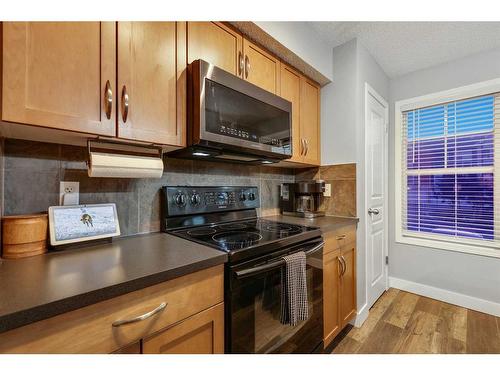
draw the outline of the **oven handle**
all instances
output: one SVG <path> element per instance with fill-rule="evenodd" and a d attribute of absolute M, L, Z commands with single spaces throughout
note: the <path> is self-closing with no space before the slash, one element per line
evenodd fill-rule
<path fill-rule="evenodd" d="M 281 258 L 278 260 L 274 261 L 258 266 L 238 271 L 235 272 L 236 277 L 240 279 L 244 278 L 266 271 L 283 266 L 286 262 Z M 311 255 L 324 247 L 324 242 L 322 241 L 317 245 L 305 252 L 306 256 Z"/>

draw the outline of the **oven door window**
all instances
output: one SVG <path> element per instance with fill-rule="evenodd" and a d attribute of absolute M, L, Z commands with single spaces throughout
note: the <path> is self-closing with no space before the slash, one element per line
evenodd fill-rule
<path fill-rule="evenodd" d="M 249 142 L 262 148 L 276 153 L 291 154 L 290 145 L 291 130 L 290 125 L 290 113 L 210 80 L 205 78 L 205 131 L 220 136 L 226 136 L 234 139 L 234 143 L 243 146 L 248 145 Z"/>
<path fill-rule="evenodd" d="M 323 330 L 323 300 L 321 259 L 316 258 L 312 260 L 308 258 L 307 267 L 307 280 L 309 319 L 300 323 L 296 326 L 284 325 L 280 323 L 281 301 L 281 270 L 278 268 L 253 276 L 239 280 L 235 280 L 231 293 L 230 332 L 230 349 L 232 353 L 311 353 L 322 342 Z"/>

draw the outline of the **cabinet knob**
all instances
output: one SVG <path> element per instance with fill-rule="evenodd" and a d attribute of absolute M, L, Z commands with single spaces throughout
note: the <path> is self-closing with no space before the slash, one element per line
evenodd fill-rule
<path fill-rule="evenodd" d="M 107 119 L 111 118 L 112 107 L 113 99 L 113 94 L 110 82 L 108 79 L 105 86 L 104 101 L 104 106 L 105 112 Z"/>
<path fill-rule="evenodd" d="M 122 89 L 121 105 L 122 115 L 123 122 L 126 123 L 128 117 L 129 105 L 129 94 L 128 96 L 126 85 L 124 85 Z"/>
<path fill-rule="evenodd" d="M 249 72 L 251 67 L 250 64 L 249 59 L 247 55 L 245 55 L 245 78 L 248 78 Z"/>
<path fill-rule="evenodd" d="M 242 76 L 244 69 L 244 61 L 243 54 L 244 53 L 240 52 L 238 54 L 238 68 L 239 70 L 238 75 Z"/>

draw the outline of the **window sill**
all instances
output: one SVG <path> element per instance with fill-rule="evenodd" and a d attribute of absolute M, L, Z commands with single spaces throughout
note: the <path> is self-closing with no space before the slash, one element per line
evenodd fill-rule
<path fill-rule="evenodd" d="M 426 238 L 398 233 L 396 236 L 396 243 L 425 247 L 440 250 L 456 252 L 476 255 L 489 257 L 500 258 L 500 248 L 492 246 L 480 246 L 473 244 L 460 242 L 461 243 L 437 239 Z"/>

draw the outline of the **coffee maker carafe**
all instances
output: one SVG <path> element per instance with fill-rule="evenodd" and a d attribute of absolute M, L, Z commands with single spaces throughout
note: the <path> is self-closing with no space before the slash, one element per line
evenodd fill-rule
<path fill-rule="evenodd" d="M 323 200 L 323 195 L 325 188 L 325 182 L 321 180 L 314 180 L 312 181 L 304 181 L 293 183 L 285 183 L 281 185 L 280 204 L 280 210 L 283 215 L 287 215 L 305 217 L 309 218 L 313 217 L 324 216 L 324 211 L 319 211 Z"/>

